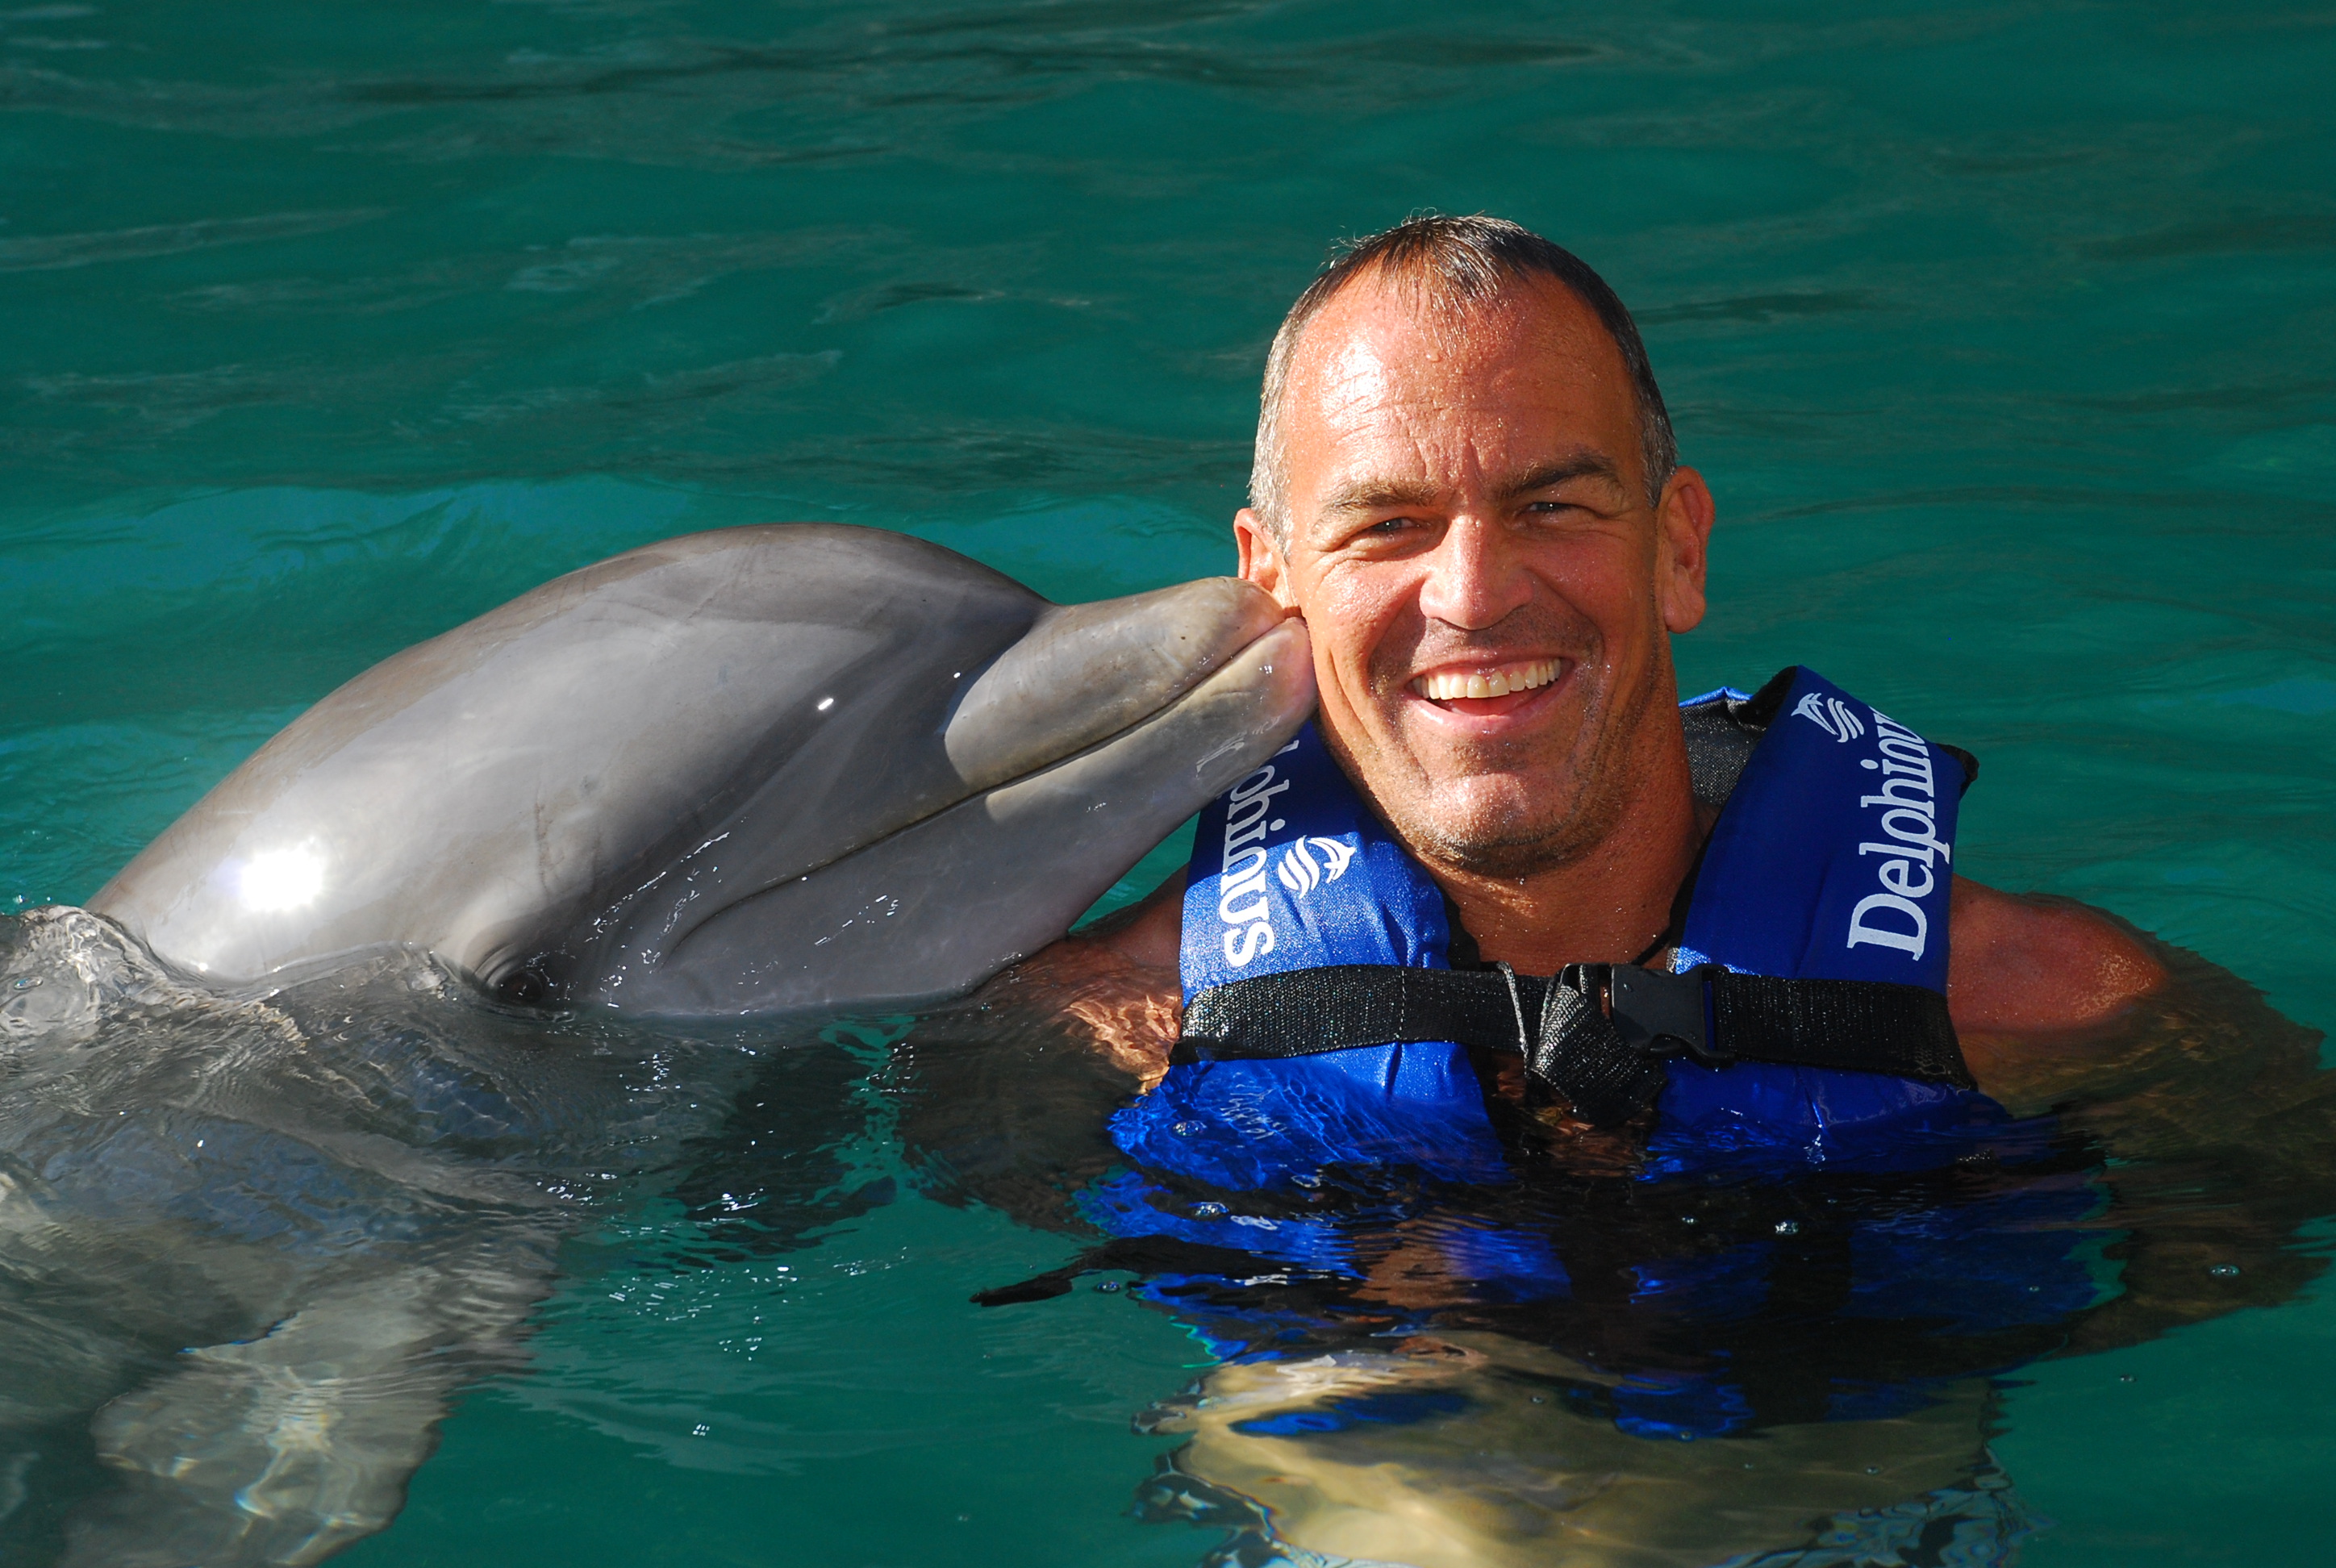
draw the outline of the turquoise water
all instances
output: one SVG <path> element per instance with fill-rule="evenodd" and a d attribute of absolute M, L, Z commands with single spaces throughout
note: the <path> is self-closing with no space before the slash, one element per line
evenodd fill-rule
<path fill-rule="evenodd" d="M 1963 827 L 1972 875 L 2093 901 L 2252 979 L 2302 1025 L 2336 1022 L 2336 24 L 2277 5 L 1401 6 L 1184 0 L 951 7 L 408 2 L 395 5 L 37 5 L 0 15 L 0 905 L 79 901 L 266 735 L 357 669 L 563 570 L 649 539 L 735 522 L 817 517 L 910 529 L 1075 599 L 1227 570 L 1264 341 L 1329 241 L 1427 207 L 1510 214 L 1581 250 L 1638 309 L 1683 443 L 1720 499 L 1712 618 L 1679 649 L 1689 685 L 1745 684 L 1802 660 L 1987 762 Z M 1032 1310 L 980 1312 L 965 1295 L 1061 1262 L 1065 1240 L 915 1196 L 880 1077 L 843 1088 L 825 1151 L 842 1190 L 895 1182 L 803 1251 L 679 1267 L 674 1207 L 646 1197 L 574 1245 L 532 1346 L 537 1370 L 468 1396 L 396 1525 L 352 1563 L 1191 1563 L 1209 1538 L 1125 1518 L 1133 1487 L 1171 1440 L 1130 1435 L 1129 1416 L 1209 1360 L 1172 1320 L 1086 1290 Z M 2336 1466 L 2336 1315 L 2315 1295 L 2103 1355 L 2031 1367 L 2004 1393 L 1995 1454 L 2049 1529 L 2024 1548 L 2035 1565 L 2318 1563 Z M 875 1068 L 882 1035 L 838 1037 Z"/>

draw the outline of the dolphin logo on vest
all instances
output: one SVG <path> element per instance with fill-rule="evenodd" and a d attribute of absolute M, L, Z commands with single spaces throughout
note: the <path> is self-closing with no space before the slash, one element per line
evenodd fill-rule
<path fill-rule="evenodd" d="M 1846 744 L 1864 734 L 1864 726 L 1841 699 L 1813 692 L 1803 696 L 1794 708 L 1796 716 L 1808 719 L 1841 744 Z"/>
<path fill-rule="evenodd" d="M 1338 839 L 1319 835 L 1299 838 L 1285 852 L 1277 869 L 1278 878 L 1292 895 L 1303 899 L 1320 884 L 1339 880 L 1358 850 Z"/>

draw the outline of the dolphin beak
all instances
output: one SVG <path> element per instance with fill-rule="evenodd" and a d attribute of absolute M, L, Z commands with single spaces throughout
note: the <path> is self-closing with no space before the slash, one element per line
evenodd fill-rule
<path fill-rule="evenodd" d="M 1287 614 L 1267 593 L 1238 579 L 1216 577 L 1119 599 L 1046 608 L 1029 631 L 973 682 L 948 722 L 944 740 L 949 761 L 969 790 L 988 789 L 1046 766 L 1124 732 L 1167 708 L 1280 626 Z"/>
<path fill-rule="evenodd" d="M 716 911 L 670 943 L 664 964 L 627 980 L 621 1004 L 628 1009 L 675 1016 L 764 1014 L 849 1006 L 914 1006 L 960 994 L 1062 936 L 1086 908 L 1181 823 L 1272 755 L 1311 715 L 1316 695 L 1307 628 L 1257 589 L 1232 579 L 1213 579 L 1104 604 L 1053 608 L 974 682 L 944 726 L 947 756 L 966 791 L 955 804 Z"/>

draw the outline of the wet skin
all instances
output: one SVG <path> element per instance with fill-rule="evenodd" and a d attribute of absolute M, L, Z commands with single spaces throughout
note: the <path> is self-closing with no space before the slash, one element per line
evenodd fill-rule
<path fill-rule="evenodd" d="M 1242 574 L 1308 624 L 1323 734 L 1347 769 L 1455 903 L 1484 957 L 1542 974 L 1572 962 L 1631 960 L 1657 939 L 1711 823 L 1693 800 L 1669 638 L 1702 619 L 1713 498 L 1699 474 L 1684 467 L 1649 497 L 1633 395 L 1621 354 L 1587 307 L 1554 281 L 1520 283 L 1500 300 L 1458 313 L 1368 275 L 1334 297 L 1305 330 L 1285 392 L 1288 536 L 1248 509 L 1234 520 Z M 2107 1028 L 2166 979 L 2147 949 L 2093 911 L 2018 897 L 1955 879 L 1949 1007 L 1982 1089 L 2015 1099 L 2039 1053 L 2058 1064 L 2073 1041 Z M 1180 874 L 1133 911 L 1042 953 L 1013 982 L 1053 989 L 1115 1060 L 1149 1081 L 1161 1071 L 1179 1018 Z"/>

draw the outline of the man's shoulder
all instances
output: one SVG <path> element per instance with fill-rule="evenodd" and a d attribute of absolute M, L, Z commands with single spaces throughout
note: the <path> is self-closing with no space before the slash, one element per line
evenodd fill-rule
<path fill-rule="evenodd" d="M 2139 937 L 2102 912 L 2068 900 L 2014 895 L 1957 876 L 1952 886 L 1950 1005 L 1957 1028 L 1966 1033 L 2010 1036 L 2066 1036 L 2108 1027 L 2127 1013 L 2136 1000 L 2165 987 L 2167 973 Z"/>
<path fill-rule="evenodd" d="M 1177 966 L 1183 876 L 1180 871 L 1147 898 L 1066 936 L 993 979 L 978 995 L 982 1005 L 1032 1018 L 1066 1023 L 1090 1038 L 1099 1054 L 1148 1088 L 1162 1076 L 1182 1026 L 1182 988 Z"/>
<path fill-rule="evenodd" d="M 1183 897 L 1187 874 L 1179 869 L 1142 901 L 1093 922 L 1065 941 L 1084 941 L 1102 947 L 1122 960 L 1141 967 L 1175 970 L 1180 961 Z"/>

